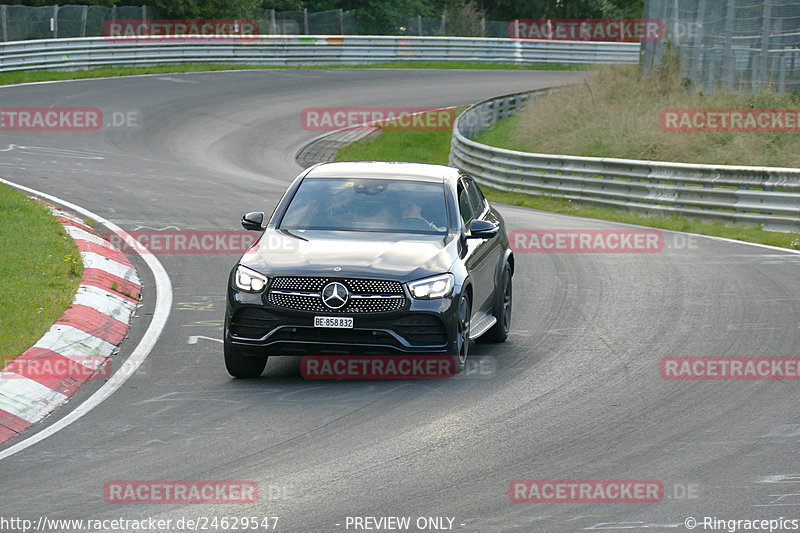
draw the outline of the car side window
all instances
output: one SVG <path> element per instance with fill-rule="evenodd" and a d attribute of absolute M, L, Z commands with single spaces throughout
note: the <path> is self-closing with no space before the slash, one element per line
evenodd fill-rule
<path fill-rule="evenodd" d="M 485 198 L 477 185 L 472 178 L 467 178 L 466 181 L 468 187 L 467 189 L 469 193 L 471 206 L 475 217 L 479 217 L 483 214 L 486 205 Z"/>
<path fill-rule="evenodd" d="M 466 227 L 474 218 L 474 214 L 468 190 L 464 186 L 462 181 L 459 181 L 458 190 L 459 211 L 464 224 Z"/>

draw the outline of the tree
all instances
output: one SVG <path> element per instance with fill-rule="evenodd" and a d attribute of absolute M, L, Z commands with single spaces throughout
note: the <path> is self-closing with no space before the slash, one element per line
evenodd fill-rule
<path fill-rule="evenodd" d="M 152 0 L 148 3 L 155 8 L 159 18 L 168 19 L 217 19 L 246 18 L 252 15 L 255 8 L 260 6 L 262 0 Z"/>
<path fill-rule="evenodd" d="M 511 20 L 519 18 L 618 18 L 629 17 L 634 18 L 641 17 L 643 10 L 644 0 L 484 0 L 483 5 L 487 12 L 487 16 L 493 20 Z"/>
<path fill-rule="evenodd" d="M 484 25 L 483 23 L 486 13 L 474 0 L 456 0 L 448 3 L 444 8 L 444 14 L 445 34 L 457 36 L 483 36 L 484 32 Z"/>
<path fill-rule="evenodd" d="M 406 25 L 411 17 L 430 14 L 426 0 L 384 0 L 377 2 L 370 0 L 342 0 L 342 8 L 346 10 L 354 10 L 360 33 L 380 35 L 384 34 L 395 35 L 400 33 L 400 27 Z"/>

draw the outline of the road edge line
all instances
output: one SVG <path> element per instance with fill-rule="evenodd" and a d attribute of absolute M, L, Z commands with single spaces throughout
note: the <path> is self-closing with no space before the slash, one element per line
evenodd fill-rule
<path fill-rule="evenodd" d="M 66 416 L 49 426 L 0 452 L 0 460 L 10 457 L 51 436 L 75 422 L 90 412 L 108 398 L 128 380 L 149 355 L 165 327 L 172 305 L 172 288 L 170 279 L 166 271 L 156 257 L 130 235 L 112 222 L 87 209 L 49 194 L 0 178 L 1 183 L 55 203 L 82 215 L 96 220 L 124 239 L 130 239 L 137 244 L 134 248 L 153 274 L 155 282 L 156 300 L 152 318 L 143 336 L 123 365 L 119 368 L 105 384 Z"/>

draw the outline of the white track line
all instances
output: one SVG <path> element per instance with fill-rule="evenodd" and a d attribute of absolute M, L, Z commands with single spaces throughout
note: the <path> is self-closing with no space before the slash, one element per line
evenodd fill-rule
<path fill-rule="evenodd" d="M 139 244 L 139 247 L 135 248 L 152 272 L 155 280 L 156 302 L 151 322 L 139 343 L 125 362 L 100 389 L 63 418 L 24 440 L 0 452 L 0 460 L 11 456 L 45 439 L 70 425 L 94 409 L 120 388 L 145 360 L 154 347 L 157 340 L 163 331 L 170 313 L 173 298 L 171 282 L 166 271 L 156 257 Z M 0 182 L 25 192 L 61 205 L 73 211 L 96 220 L 124 239 L 133 238 L 114 223 L 86 209 L 56 197 L 0 178 Z"/>
<path fill-rule="evenodd" d="M 686 235 L 736 244 L 756 247 L 774 251 L 782 252 L 791 254 L 800 255 L 800 250 L 746 241 L 711 235 L 694 233 L 677 230 L 672 230 L 642 225 L 602 219 L 570 214 L 545 211 L 540 209 L 518 206 L 514 206 L 507 204 L 491 203 L 496 206 L 501 206 L 502 209 L 508 209 L 524 211 L 530 213 L 544 214 L 549 216 L 566 218 L 574 220 L 579 219 L 585 220 L 591 222 L 596 222 L 628 227 L 650 229 L 666 233 Z"/>

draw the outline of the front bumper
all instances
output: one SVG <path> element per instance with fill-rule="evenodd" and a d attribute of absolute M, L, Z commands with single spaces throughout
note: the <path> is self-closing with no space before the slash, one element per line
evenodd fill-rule
<path fill-rule="evenodd" d="M 244 348 L 247 353 L 274 355 L 293 355 L 339 353 L 365 354 L 430 353 L 451 353 L 456 343 L 457 309 L 452 303 L 454 297 L 431 300 L 416 300 L 409 297 L 402 309 L 388 312 L 364 313 L 351 313 L 308 311 L 289 309 L 272 305 L 267 300 L 266 293 L 247 293 L 229 289 L 225 321 L 225 342 Z M 314 316 L 353 317 L 353 328 L 314 328 Z"/>

